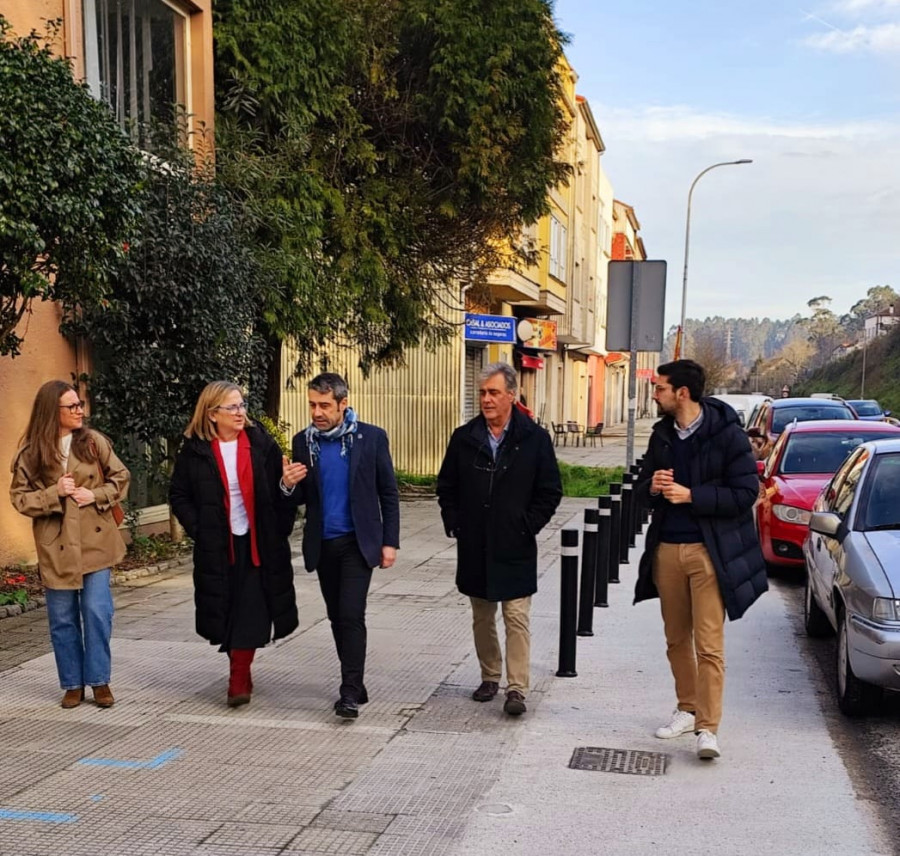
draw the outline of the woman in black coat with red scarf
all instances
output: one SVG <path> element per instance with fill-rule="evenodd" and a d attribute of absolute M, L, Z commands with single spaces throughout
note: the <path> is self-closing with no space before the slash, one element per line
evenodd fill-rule
<path fill-rule="evenodd" d="M 218 381 L 208 384 L 201 393 L 185 434 L 186 440 L 177 457 L 170 487 L 171 509 L 194 542 L 194 578 L 197 633 L 230 655 L 230 675 L 227 702 L 232 707 L 250 702 L 252 687 L 250 668 L 256 649 L 290 633 L 299 626 L 289 543 L 295 512 L 286 502 L 278 486 L 282 473 L 282 454 L 276 443 L 261 427 L 249 422 L 241 389 L 230 382 Z"/>

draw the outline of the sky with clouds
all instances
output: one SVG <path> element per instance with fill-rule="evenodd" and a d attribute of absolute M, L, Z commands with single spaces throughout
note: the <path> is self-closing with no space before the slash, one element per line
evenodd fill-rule
<path fill-rule="evenodd" d="M 700 179 L 693 192 L 686 315 L 784 318 L 808 313 L 807 300 L 830 295 L 834 311 L 842 314 L 872 286 L 888 284 L 900 292 L 900 0 L 826 0 L 797 5 L 788 0 L 689 0 L 638 0 L 616 4 L 587 0 L 556 0 L 555 11 L 559 27 L 571 37 L 566 52 L 579 77 L 576 91 L 588 99 L 607 148 L 603 163 L 618 198 L 634 206 L 649 257 L 668 261 L 666 324 L 677 324 L 680 317 L 687 197 L 694 176 L 713 163 L 750 158 L 753 164 L 718 168 Z"/>

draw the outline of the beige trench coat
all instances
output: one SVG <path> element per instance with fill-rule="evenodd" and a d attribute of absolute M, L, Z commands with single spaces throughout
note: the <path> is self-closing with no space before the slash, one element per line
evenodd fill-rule
<path fill-rule="evenodd" d="M 33 519 L 33 531 L 42 583 L 49 589 L 82 589 L 82 575 L 115 565 L 123 559 L 126 551 L 125 544 L 111 513 L 110 506 L 126 498 L 131 474 L 114 452 L 108 438 L 87 428 L 97 448 L 103 472 L 103 481 L 97 463 L 86 463 L 71 454 L 67 465 L 76 485 L 86 487 L 94 493 L 97 502 L 80 508 L 71 497 L 59 497 L 57 481 L 63 474 L 62 467 L 44 482 L 39 475 L 29 472 L 23 458 L 24 447 L 19 450 L 13 460 L 10 496 L 13 506 L 21 513 Z"/>

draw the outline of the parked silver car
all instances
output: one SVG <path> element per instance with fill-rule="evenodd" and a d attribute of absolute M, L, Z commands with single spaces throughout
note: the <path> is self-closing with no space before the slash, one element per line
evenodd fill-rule
<path fill-rule="evenodd" d="M 836 657 L 838 706 L 848 716 L 867 714 L 879 701 L 883 689 L 900 690 L 900 440 L 875 440 L 858 446 L 826 485 L 814 504 L 804 549 L 807 573 L 804 607 L 805 629 L 810 636 L 838 635 Z"/>

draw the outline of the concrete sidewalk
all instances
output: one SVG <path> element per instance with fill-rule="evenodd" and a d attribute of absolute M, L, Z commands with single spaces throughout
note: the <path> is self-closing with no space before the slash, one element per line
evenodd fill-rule
<path fill-rule="evenodd" d="M 651 734 L 674 706 L 657 605 L 631 606 L 636 550 L 610 595 L 610 608 L 594 610 L 596 636 L 578 640 L 578 678 L 556 679 L 558 627 L 558 548 L 560 527 L 577 524 L 588 501 L 567 499 L 541 538 L 541 587 L 533 608 L 533 683 L 527 715 L 517 721 L 502 714 L 502 699 L 479 705 L 469 698 L 480 677 L 472 647 L 468 604 L 454 587 L 455 548 L 444 536 L 434 501 L 403 504 L 401 556 L 395 569 L 376 572 L 370 597 L 368 687 L 372 699 L 357 721 L 343 722 L 330 711 L 340 677 L 315 578 L 297 570 L 302 629 L 258 655 L 252 704 L 233 710 L 225 707 L 226 659 L 193 633 L 192 585 L 189 573 L 117 588 L 113 683 L 118 702 L 110 711 L 88 704 L 62 711 L 42 611 L 0 622 L 0 852 L 3 856 L 96 855 L 233 856 L 288 854 L 556 854 L 560 853 L 849 854 L 891 853 L 889 842 L 865 801 L 859 799 L 831 741 L 784 604 L 777 593 L 767 594 L 742 621 L 728 626 L 728 684 L 720 761 L 698 762 L 691 737 L 659 742 Z M 653 777 L 568 769 L 569 760 L 577 746 L 662 752 L 670 756 L 665 774 Z"/>

